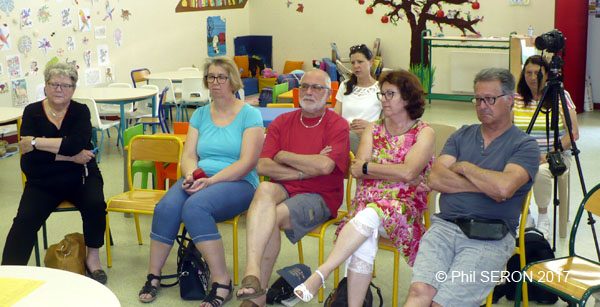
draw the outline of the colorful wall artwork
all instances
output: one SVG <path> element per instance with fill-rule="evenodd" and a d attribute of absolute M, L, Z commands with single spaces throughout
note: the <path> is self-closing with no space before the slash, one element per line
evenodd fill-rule
<path fill-rule="evenodd" d="M 208 56 L 212 57 L 226 55 L 226 20 L 218 16 L 212 16 L 207 18 L 207 48 Z"/>
<path fill-rule="evenodd" d="M 7 24 L 2 24 L 4 25 L 0 25 L 0 51 L 9 51 L 10 49 L 10 30 Z"/>
<path fill-rule="evenodd" d="M 17 78 L 21 76 L 21 63 L 20 56 L 18 55 L 12 55 L 10 56 L 6 56 L 7 68 L 9 78 Z"/>
<path fill-rule="evenodd" d="M 27 91 L 27 87 L 26 80 L 24 79 L 19 79 L 15 80 L 12 80 L 12 96 L 13 104 L 16 106 L 24 105 L 28 103 L 29 101 Z"/>

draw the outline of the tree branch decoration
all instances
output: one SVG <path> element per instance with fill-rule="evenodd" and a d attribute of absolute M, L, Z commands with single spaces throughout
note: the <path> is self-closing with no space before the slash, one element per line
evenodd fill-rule
<path fill-rule="evenodd" d="M 463 36 L 467 36 L 467 32 L 472 32 L 474 36 L 478 37 L 482 35 L 473 27 L 484 19 L 483 17 L 475 16 L 469 11 L 464 11 L 459 7 L 469 3 L 472 10 L 478 10 L 481 4 L 476 0 L 403 0 L 399 1 L 389 0 L 371 0 L 372 2 L 366 9 L 366 13 L 370 15 L 374 13 L 374 7 L 379 6 L 386 7 L 391 10 L 381 17 L 381 23 L 390 23 L 397 27 L 402 22 L 407 22 L 411 28 L 411 39 L 410 64 L 413 65 L 421 62 L 421 52 L 420 48 L 421 36 L 422 31 L 427 29 L 428 22 L 434 23 L 443 35 L 444 26 L 448 25 L 461 31 Z M 452 9 L 443 10 L 442 4 L 450 4 Z M 428 50 L 424 50 L 424 57 L 426 62 L 428 61 Z M 359 4 L 364 5 L 366 0 L 357 0 Z M 424 63 L 425 65 L 429 65 L 429 63 Z"/>

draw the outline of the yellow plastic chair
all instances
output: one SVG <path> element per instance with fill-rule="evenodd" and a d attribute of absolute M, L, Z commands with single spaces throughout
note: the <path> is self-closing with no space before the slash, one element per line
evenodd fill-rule
<path fill-rule="evenodd" d="M 265 107 L 270 108 L 293 108 L 295 107 L 293 103 L 270 103 Z"/>
<path fill-rule="evenodd" d="M 578 255 L 575 251 L 575 243 L 578 228 L 582 218 L 587 218 L 591 213 L 597 217 L 600 216 L 600 183 L 590 191 L 585 196 L 580 205 L 571 230 L 569 242 L 569 256 L 536 262 L 528 264 L 522 271 L 521 276 L 525 277 L 526 281 L 536 285 L 548 291 L 555 293 L 564 299 L 569 301 L 569 305 L 573 305 L 584 306 L 591 295 L 600 290 L 600 262 Z M 521 295 L 521 287 L 522 280 L 520 280 L 516 291 L 515 302 L 519 302 Z M 579 243 L 590 245 L 591 242 Z"/>
<path fill-rule="evenodd" d="M 128 151 L 127 170 L 129 191 L 117 195 L 108 200 L 107 204 L 106 225 L 106 239 L 108 243 L 110 237 L 109 218 L 108 212 L 126 212 L 134 214 L 137 234 L 139 245 L 143 244 L 140 230 L 138 214 L 143 214 L 152 215 L 155 206 L 167 191 L 163 190 L 145 189 L 138 189 L 133 186 L 132 167 L 133 161 L 139 160 L 177 164 L 177 176 L 181 177 L 180 163 L 183 147 L 181 140 L 174 136 L 160 135 L 137 135 L 131 139 Z M 112 268 L 111 246 L 107 243 L 107 266 Z"/>
<path fill-rule="evenodd" d="M 228 224 L 232 225 L 233 229 L 233 271 L 233 282 L 237 287 L 239 280 L 239 263 L 238 232 L 238 223 L 241 216 L 246 216 L 246 211 L 232 219 L 222 222 L 224 224 Z"/>
<path fill-rule="evenodd" d="M 339 210 L 336 218 L 331 219 L 320 225 L 305 235 L 307 236 L 314 237 L 319 239 L 319 244 L 318 265 L 320 266 L 324 261 L 324 252 L 325 234 L 328 227 L 337 223 L 341 222 L 348 213 L 348 209 L 350 208 L 351 198 L 351 190 L 353 178 L 350 172 L 350 167 L 354 158 L 354 156 L 351 151 L 349 154 L 349 163 L 347 171 L 347 179 L 345 195 L 346 197 L 346 210 Z M 299 261 L 302 265 L 304 261 L 302 243 L 302 239 L 297 242 L 299 257 Z M 323 288 L 319 288 L 319 302 L 323 302 Z M 337 288 L 337 280 L 339 273 L 336 268 L 335 275 L 335 284 Z"/>

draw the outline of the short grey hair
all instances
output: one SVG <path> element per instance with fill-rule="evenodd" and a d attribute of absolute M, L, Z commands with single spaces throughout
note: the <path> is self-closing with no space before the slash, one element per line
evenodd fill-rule
<path fill-rule="evenodd" d="M 224 68 L 227 71 L 231 87 L 234 93 L 243 88 L 243 83 L 241 79 L 239 70 L 235 62 L 230 58 L 223 56 L 219 56 L 217 57 L 209 57 L 206 61 L 203 66 L 204 78 L 203 82 L 205 87 L 208 88 L 208 81 L 207 79 L 209 67 L 212 65 Z"/>
<path fill-rule="evenodd" d="M 303 80 L 305 75 L 311 72 L 320 72 L 325 78 L 325 86 L 329 89 L 331 89 L 331 79 L 328 73 L 322 70 L 318 69 L 312 69 L 304 74 L 300 80 L 300 84 L 301 84 Z"/>
<path fill-rule="evenodd" d="M 509 95 L 514 94 L 515 90 L 515 81 L 514 77 L 511 72 L 507 69 L 503 68 L 487 68 L 482 70 L 475 76 L 474 83 L 474 87 L 479 82 L 499 81 L 501 84 L 501 90 L 504 95 Z"/>
<path fill-rule="evenodd" d="M 74 90 L 78 79 L 78 74 L 77 69 L 73 65 L 66 63 L 54 63 L 47 66 L 44 71 L 44 75 L 45 83 L 48 83 L 52 77 L 57 76 L 70 78 L 73 84 Z"/>

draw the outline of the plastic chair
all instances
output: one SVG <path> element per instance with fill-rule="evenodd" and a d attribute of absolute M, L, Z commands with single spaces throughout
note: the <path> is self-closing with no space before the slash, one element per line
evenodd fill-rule
<path fill-rule="evenodd" d="M 294 108 L 294 104 L 292 103 L 270 103 L 265 106 L 268 108 Z"/>
<path fill-rule="evenodd" d="M 186 121 L 190 121 L 189 120 L 188 106 L 193 106 L 197 107 L 205 105 L 210 102 L 210 98 L 209 91 L 204 85 L 203 78 L 197 77 L 199 78 L 184 78 L 182 84 L 182 88 L 181 105 L 180 110 L 181 114 L 179 118 L 183 119 L 183 110 L 185 110 Z"/>
<path fill-rule="evenodd" d="M 239 99 L 243 102 L 245 102 L 245 90 L 242 88 L 240 89 L 236 92 L 236 97 Z"/>
<path fill-rule="evenodd" d="M 134 111 L 130 113 L 126 113 L 125 115 L 127 119 L 138 120 L 142 118 L 148 117 L 152 118 L 154 113 L 152 107 L 148 106 L 153 102 L 149 99 L 136 102 L 136 107 Z M 146 88 L 155 90 L 157 93 L 155 96 L 155 108 L 157 109 L 158 105 L 160 102 L 160 90 L 156 85 L 146 84 L 141 86 L 141 88 Z"/>
<path fill-rule="evenodd" d="M 232 225 L 233 229 L 233 234 L 232 232 L 233 240 L 233 284 L 237 286 L 239 282 L 239 251 L 238 244 L 239 246 L 238 233 L 238 225 L 240 217 L 245 216 L 247 212 L 245 212 L 232 219 L 222 222 L 224 224 L 228 224 Z"/>
<path fill-rule="evenodd" d="M 283 74 L 288 74 L 293 71 L 296 70 L 302 70 L 302 67 L 304 62 L 302 61 L 286 61 L 284 65 Z"/>
<path fill-rule="evenodd" d="M 171 79 L 165 78 L 153 78 L 149 80 L 149 84 L 152 84 L 157 86 L 161 89 L 167 88 L 166 96 L 164 97 L 163 104 L 163 108 L 169 107 L 169 112 L 171 120 L 173 121 L 171 110 L 171 106 L 176 108 L 176 116 L 175 121 L 180 121 L 179 118 L 180 107 L 181 103 L 181 99 L 177 99 L 175 95 L 174 86 Z"/>
<path fill-rule="evenodd" d="M 154 211 L 155 206 L 167 191 L 162 190 L 146 189 L 138 189 L 133 186 L 132 166 L 133 162 L 138 160 L 147 161 L 177 164 L 177 177 L 181 176 L 180 164 L 183 148 L 183 144 L 178 138 L 173 136 L 143 135 L 137 135 L 131 139 L 128 151 L 127 164 L 127 168 L 129 191 L 119 194 L 109 199 L 107 203 L 106 226 L 106 239 L 108 243 L 110 234 L 109 221 L 109 212 L 126 212 L 134 214 L 137 234 L 139 245 L 143 244 L 139 223 L 139 219 L 138 214 L 143 214 L 152 215 Z M 112 257 L 110 244 L 106 244 L 107 256 L 107 266 L 112 268 Z"/>
<path fill-rule="evenodd" d="M 147 76 L 151 73 L 149 69 L 145 68 L 141 68 L 141 69 L 132 70 L 130 73 L 134 89 L 135 87 L 136 89 L 138 81 L 139 82 L 144 82 L 148 85 L 148 80 Z"/>
<path fill-rule="evenodd" d="M 573 305 L 584 306 L 591 295 L 595 292 L 600 290 L 600 262 L 578 255 L 575 250 L 576 238 L 580 223 L 584 217 L 584 222 L 589 219 L 590 215 L 600 216 L 600 183 L 586 194 L 579 207 L 571 230 L 569 242 L 569 256 L 536 262 L 528 264 L 522 271 L 521 275 L 526 281 L 539 286 L 548 291 L 555 293 L 565 300 L 569 301 L 569 306 Z M 516 289 L 515 300 L 518 303 L 521 297 L 521 289 L 522 279 L 520 279 Z M 578 244 L 588 246 L 591 242 L 581 242 Z M 552 275 L 552 279 L 548 278 Z"/>
<path fill-rule="evenodd" d="M 349 161 L 346 178 L 347 178 L 345 195 L 346 201 L 346 210 L 338 210 L 338 214 L 336 218 L 331 219 L 325 222 L 306 234 L 306 236 L 314 237 L 319 239 L 318 267 L 324 262 L 324 252 L 325 234 L 328 227 L 342 221 L 346 216 L 350 207 L 351 201 L 351 191 L 353 178 L 350 172 L 350 167 L 355 156 L 350 151 L 349 156 Z M 304 262 L 302 243 L 302 239 L 297 242 L 299 258 L 299 263 L 303 264 Z M 319 288 L 319 302 L 323 302 L 323 288 Z M 336 268 L 335 275 L 335 286 L 337 287 L 339 275 L 339 271 Z"/>
<path fill-rule="evenodd" d="M 120 109 L 120 105 L 105 104 L 101 104 L 99 110 L 99 114 L 101 117 L 114 116 L 121 116 Z M 124 105 L 124 110 L 126 118 L 130 113 L 134 112 L 134 108 L 133 103 L 128 103 Z M 125 83 L 112 83 L 108 85 L 108 87 L 123 88 L 132 88 L 131 84 Z"/>
<path fill-rule="evenodd" d="M 277 103 L 277 96 L 288 91 L 289 91 L 288 84 L 286 81 L 285 83 L 277 84 L 276 83 L 273 87 L 273 103 Z"/>
<path fill-rule="evenodd" d="M 519 255 L 520 264 L 520 268 L 522 271 L 526 264 L 525 232 L 526 227 L 526 223 L 528 215 L 532 191 L 530 190 L 525 199 L 522 205 L 521 212 L 520 222 L 517 237 L 518 235 L 518 245 L 514 253 Z M 523 306 L 528 307 L 528 291 L 526 283 L 522 284 L 523 298 Z M 486 300 L 486 307 L 492 307 L 493 294 L 494 290 L 493 288 Z"/>
<path fill-rule="evenodd" d="M 294 88 L 293 91 L 293 107 L 295 108 L 299 108 L 299 88 Z"/>
<path fill-rule="evenodd" d="M 164 110 L 163 106 L 166 95 L 168 88 L 164 88 L 161 93 L 158 100 L 158 106 L 157 117 L 142 117 L 139 122 L 145 125 L 160 125 L 161 129 L 163 133 L 170 133 L 168 126 L 164 118 Z M 158 88 L 155 84 L 154 87 Z"/>
<path fill-rule="evenodd" d="M 185 134 L 187 135 L 190 123 L 188 122 L 174 122 L 173 125 L 174 134 Z"/>
<path fill-rule="evenodd" d="M 177 69 L 179 70 L 177 71 L 200 71 L 200 69 L 195 67 L 182 67 Z"/>
<path fill-rule="evenodd" d="M 154 184 L 155 188 L 157 179 L 156 170 L 154 163 L 150 161 L 145 161 L 139 160 L 133 162 L 132 167 L 132 181 L 134 181 L 135 175 L 137 173 L 141 173 L 142 176 L 141 181 L 141 189 L 147 189 L 148 174 L 152 174 Z M 129 146 L 130 140 L 135 136 L 144 134 L 143 125 L 139 124 L 141 125 L 136 125 L 125 130 L 123 134 L 124 142 L 125 146 Z"/>
<path fill-rule="evenodd" d="M 119 126 L 120 121 L 101 120 L 98 111 L 97 105 L 94 99 L 90 98 L 77 98 L 73 100 L 75 100 L 86 105 L 89 109 L 91 118 L 91 122 L 93 129 L 93 142 L 98 148 L 97 162 L 100 164 L 103 147 L 104 135 L 104 131 L 110 128 Z M 97 145 L 96 132 L 101 131 L 101 138 L 100 145 Z M 117 133 L 118 136 L 117 145 L 119 144 L 119 141 L 123 144 L 120 133 Z"/>

